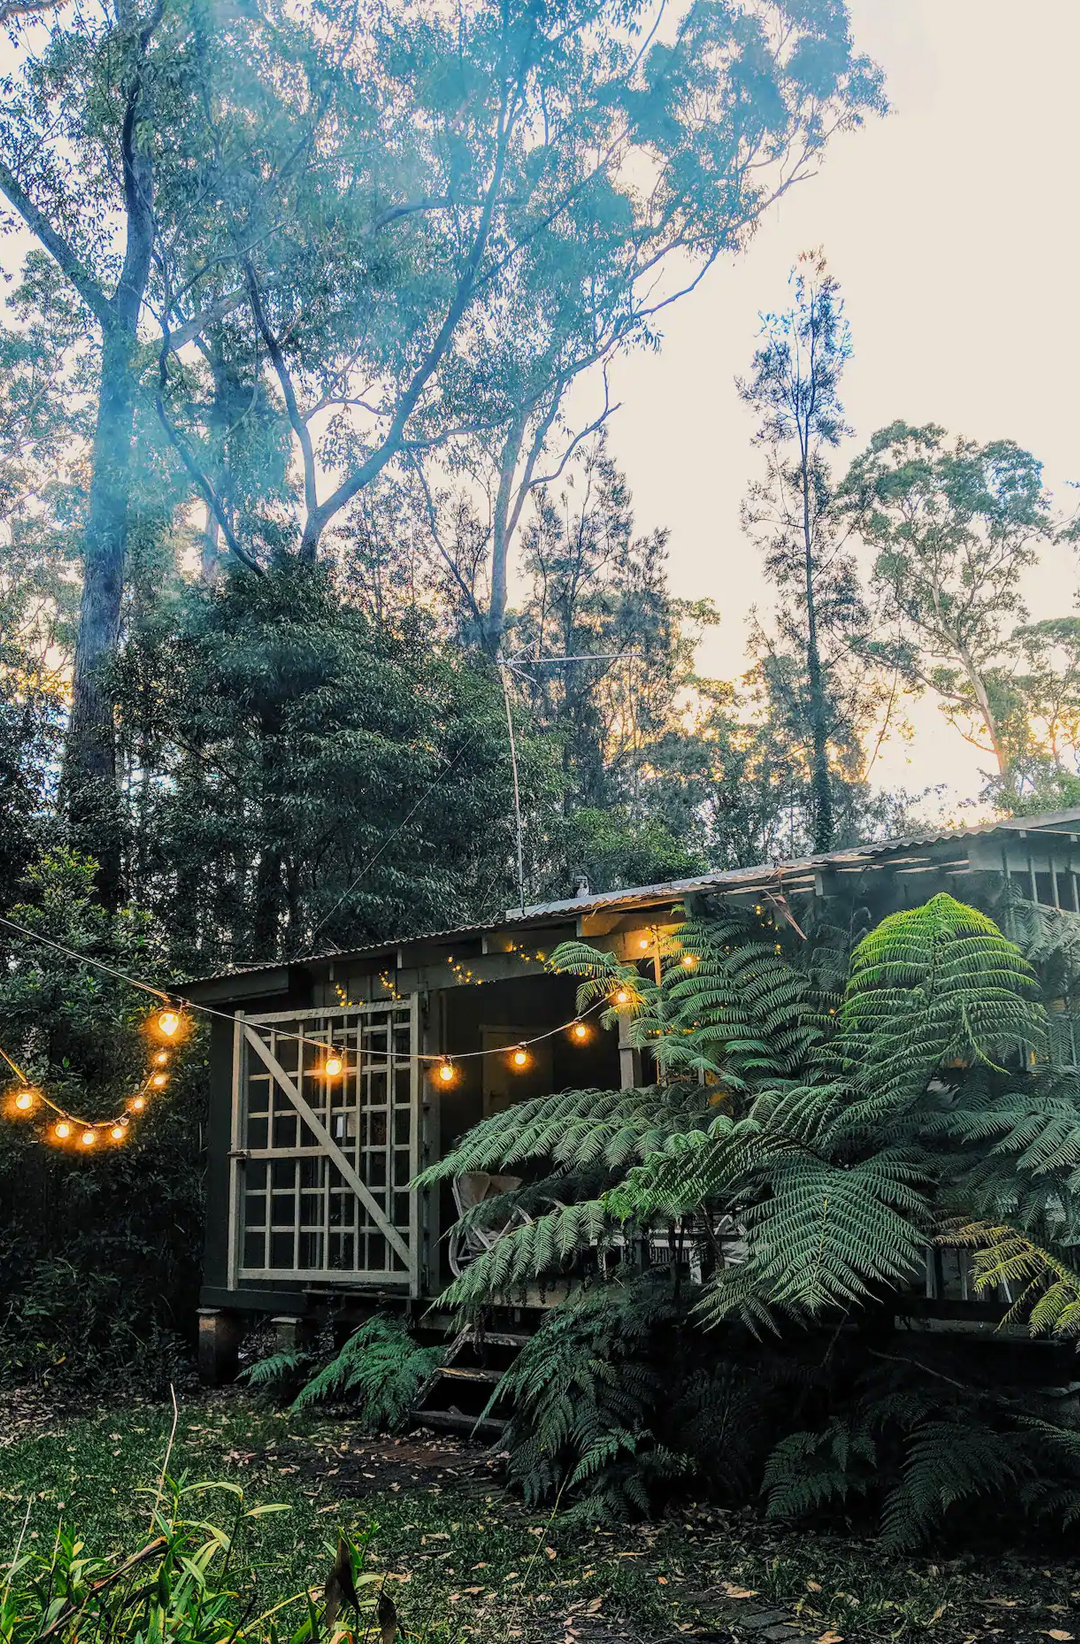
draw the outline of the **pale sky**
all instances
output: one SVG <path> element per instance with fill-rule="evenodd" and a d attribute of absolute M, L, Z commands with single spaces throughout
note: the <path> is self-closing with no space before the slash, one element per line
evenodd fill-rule
<path fill-rule="evenodd" d="M 893 113 L 829 147 L 819 176 L 799 186 L 768 217 L 744 256 L 713 271 L 695 293 L 666 313 L 662 351 L 623 364 L 612 386 L 623 405 L 611 427 L 612 452 L 628 472 L 640 528 L 670 527 L 673 588 L 686 597 L 712 596 L 723 613 L 723 625 L 702 650 L 702 669 L 730 678 L 742 668 L 746 611 L 769 595 L 739 528 L 739 502 L 758 467 L 749 443 L 752 417 L 738 399 L 732 378 L 748 369 L 760 310 L 784 306 L 789 269 L 800 251 L 821 244 L 845 294 L 856 353 L 845 376 L 845 403 L 859 445 L 891 420 L 932 421 L 978 440 L 1011 437 L 1039 457 L 1057 508 L 1071 514 L 1078 502 L 1067 482 L 1080 479 L 1080 448 L 1072 395 L 1080 376 L 1080 328 L 1076 322 L 1077 208 L 1076 64 L 1080 59 L 1080 3 L 1065 0 L 851 0 L 856 42 L 882 65 Z M 975 795 L 984 760 L 924 702 L 909 710 L 917 733 L 910 747 L 897 740 L 884 751 L 877 768 L 882 780 L 915 790 L 945 781 L 955 801 Z M 1075 553 L 1054 548 L 1032 579 L 1027 593 L 1034 617 L 1069 613 L 1080 581 Z"/>

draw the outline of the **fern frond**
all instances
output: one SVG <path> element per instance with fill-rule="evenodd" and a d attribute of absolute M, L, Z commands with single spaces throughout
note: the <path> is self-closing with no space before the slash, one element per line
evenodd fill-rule
<path fill-rule="evenodd" d="M 392 1431 L 403 1423 L 414 1406 L 423 1385 L 433 1375 L 443 1356 L 441 1347 L 422 1348 L 410 1336 L 400 1320 L 375 1315 L 354 1331 L 337 1354 L 298 1394 L 292 1407 L 295 1411 L 333 1397 L 348 1397 L 357 1407 L 357 1418 L 375 1430 Z"/>
<path fill-rule="evenodd" d="M 836 1419 L 822 1432 L 803 1431 L 789 1434 L 776 1445 L 765 1464 L 762 1488 L 766 1496 L 766 1513 L 769 1518 L 796 1518 L 833 1502 L 846 1502 L 852 1495 L 866 1495 L 878 1483 L 876 1446 L 870 1433 L 849 1427 L 845 1422 Z"/>
<path fill-rule="evenodd" d="M 1004 1285 L 1020 1292 L 1003 1321 L 1012 1324 L 1026 1317 L 1031 1334 L 1049 1333 L 1064 1338 L 1080 1337 L 1080 1272 L 1008 1224 L 995 1226 L 978 1222 L 951 1228 L 946 1235 L 948 1241 L 971 1248 L 974 1253 L 974 1283 L 979 1293 Z"/>
<path fill-rule="evenodd" d="M 520 1227 L 509 1230 L 473 1262 L 444 1294 L 443 1300 L 452 1307 L 473 1307 L 498 1298 L 506 1298 L 526 1289 L 534 1281 L 551 1278 L 567 1270 L 578 1253 L 601 1247 L 611 1231 L 611 1221 L 601 1201 L 593 1200 L 558 1207 Z"/>

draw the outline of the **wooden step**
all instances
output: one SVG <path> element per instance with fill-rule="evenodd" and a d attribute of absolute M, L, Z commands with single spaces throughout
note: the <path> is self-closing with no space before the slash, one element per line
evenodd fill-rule
<path fill-rule="evenodd" d="M 479 1347 L 489 1344 L 511 1346 L 522 1348 L 532 1339 L 530 1335 L 505 1331 L 490 1331 L 486 1330 L 472 1337 L 472 1345 Z"/>
<path fill-rule="evenodd" d="M 480 1367 L 449 1365 L 438 1367 L 435 1373 L 435 1378 L 455 1378 L 463 1380 L 490 1383 L 496 1383 L 501 1380 L 504 1372 Z"/>
<path fill-rule="evenodd" d="M 505 1429 L 507 1421 L 494 1417 L 476 1418 L 457 1411 L 424 1410 L 417 1413 L 417 1420 L 423 1424 L 437 1430 L 445 1430 L 463 1433 L 467 1435 L 487 1435 L 498 1437 Z"/>

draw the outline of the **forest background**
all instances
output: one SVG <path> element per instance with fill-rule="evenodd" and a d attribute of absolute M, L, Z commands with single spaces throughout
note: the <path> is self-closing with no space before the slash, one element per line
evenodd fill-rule
<path fill-rule="evenodd" d="M 720 680 L 698 671 L 699 643 L 719 619 L 714 601 L 672 593 L 665 527 L 642 528 L 615 452 L 627 364 L 660 351 L 668 319 L 708 300 L 710 271 L 738 260 L 769 215 L 811 183 L 829 145 L 863 141 L 887 113 L 883 81 L 837 0 L 659 9 L 594 1 L 472 7 L 457 17 L 419 5 L 208 6 L 197 0 L 94 7 L 0 3 L 8 44 L 0 138 L 7 300 L 0 346 L 0 906 L 5 914 L 0 1041 L 30 1076 L 91 1117 L 111 1109 L 139 1063 L 138 998 L 85 964 L 84 955 L 158 981 L 488 917 L 514 903 L 780 858 L 910 829 L 927 797 L 877 782 L 874 763 L 920 696 L 982 752 L 984 805 L 1011 812 L 1075 803 L 1080 732 L 1080 625 L 1063 598 L 1049 620 L 1031 621 L 1022 590 L 1041 553 L 1072 552 L 1069 514 L 1045 493 L 1038 457 L 1007 437 L 975 438 L 930 422 L 850 428 L 843 385 L 856 344 L 824 253 L 807 249 L 728 365 L 755 454 L 738 539 L 714 544 L 717 566 L 754 556 L 769 593 L 750 621 L 748 667 Z M 11 1359 L 20 1370 L 116 1358 L 189 1316 L 199 1220 L 199 1070 L 195 1058 L 133 1145 L 90 1176 L 4 1132 L 5 1172 L 34 1182 L 3 1250 Z M 520 876 L 507 714 L 514 722 L 523 827 Z M 127 1348 L 106 1317 L 122 1292 L 131 1328 Z M 59 955 L 11 926 L 63 944 Z"/>

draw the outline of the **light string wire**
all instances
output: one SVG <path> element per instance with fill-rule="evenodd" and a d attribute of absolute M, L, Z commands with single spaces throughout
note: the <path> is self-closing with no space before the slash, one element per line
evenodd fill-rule
<path fill-rule="evenodd" d="M 170 993 L 86 954 L 82 954 L 0 915 L 0 925 L 84 964 L 102 971 L 156 997 L 167 1004 L 181 998 L 185 1008 L 235 1025 L 237 1015 L 185 998 L 180 985 Z M 518 1041 L 516 1047 L 497 1047 L 463 1052 L 453 1056 L 446 1052 L 417 1053 L 418 1062 L 446 1063 L 490 1056 L 512 1056 L 514 1048 L 524 1048 L 569 1031 L 578 1023 L 598 1009 L 609 1008 L 610 1002 L 599 1001 L 551 1030 Z M 35 1087 L 35 1094 L 58 1115 L 86 1129 L 105 1128 L 126 1121 L 123 1117 L 105 1121 L 82 1121 L 60 1108 Z M 311 1046 L 329 1055 L 334 1055 L 339 1047 L 301 1033 L 277 1031 L 276 1038 Z M 0 1054 L 25 1085 L 30 1081 L 0 1047 Z M 155 1074 L 151 1072 L 137 1094 L 141 1096 L 153 1081 Z"/>
<path fill-rule="evenodd" d="M 485 727 L 480 725 L 460 748 L 455 756 L 426 789 L 396 828 L 388 835 L 379 848 L 364 865 L 356 877 L 314 928 L 311 937 L 312 942 L 342 904 L 352 893 L 361 880 L 435 790 L 440 787 Z"/>

